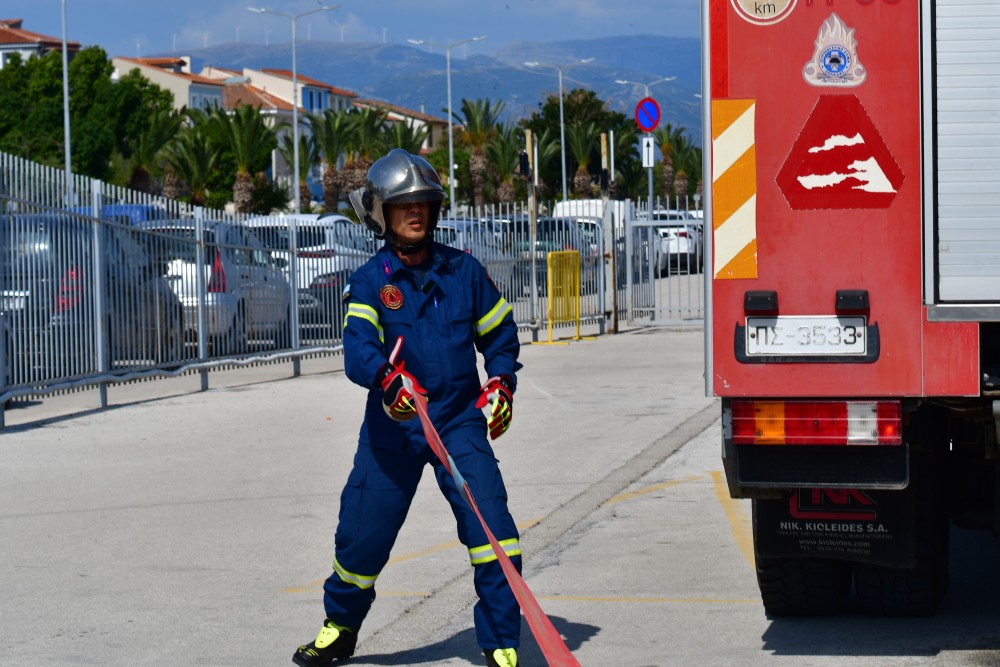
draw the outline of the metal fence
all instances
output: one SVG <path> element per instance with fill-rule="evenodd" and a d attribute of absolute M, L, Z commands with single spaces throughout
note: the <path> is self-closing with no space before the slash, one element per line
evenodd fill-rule
<path fill-rule="evenodd" d="M 289 359 L 297 375 L 301 358 L 342 351 L 343 290 L 351 273 L 371 256 L 379 243 L 363 227 L 342 216 L 297 215 L 242 217 L 135 192 L 77 176 L 68 181 L 65 174 L 0 152 L 0 407 L 13 397 L 44 395 L 81 386 L 99 386 L 102 406 L 107 404 L 107 383 L 199 372 L 207 389 L 210 369 Z M 492 207 L 471 218 L 441 219 L 434 238 L 477 256 L 514 309 L 516 323 L 536 336 L 547 327 L 546 261 L 549 251 L 580 251 L 580 321 L 598 324 L 602 332 L 607 321 L 668 321 L 701 317 L 700 303 L 691 286 L 699 283 L 700 249 L 682 259 L 656 219 L 628 206 L 629 214 L 616 217 L 607 206 L 599 216 L 551 217 L 544 206 L 531 227 L 525 206 Z"/>

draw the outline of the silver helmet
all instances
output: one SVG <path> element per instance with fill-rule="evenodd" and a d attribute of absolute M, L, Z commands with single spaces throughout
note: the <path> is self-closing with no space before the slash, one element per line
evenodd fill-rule
<path fill-rule="evenodd" d="M 360 221 L 380 238 L 390 233 L 383 209 L 383 204 L 397 204 L 426 201 L 431 203 L 429 231 L 433 231 L 437 223 L 444 194 L 438 174 L 426 160 L 399 148 L 394 148 L 386 155 L 373 163 L 368 171 L 365 185 L 349 193 L 349 199 Z"/>

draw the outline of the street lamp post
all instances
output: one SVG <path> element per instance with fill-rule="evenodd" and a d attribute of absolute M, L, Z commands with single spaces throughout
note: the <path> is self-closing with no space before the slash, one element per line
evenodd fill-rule
<path fill-rule="evenodd" d="M 451 77 L 451 49 L 457 46 L 487 39 L 487 34 L 447 44 L 441 44 L 426 40 L 407 39 L 408 42 L 417 45 L 424 45 L 446 49 L 446 58 L 447 99 L 448 109 L 448 132 L 449 154 L 449 207 L 456 206 L 454 187 L 455 180 L 454 173 L 453 130 L 453 123 Z"/>
<path fill-rule="evenodd" d="M 659 83 L 671 81 L 676 79 L 676 76 L 660 78 L 649 83 L 643 83 L 625 80 L 615 80 L 615 83 L 626 85 L 634 85 L 643 86 L 645 92 L 644 97 L 650 97 L 650 87 Z"/>
<path fill-rule="evenodd" d="M 562 190 L 562 197 L 563 201 L 568 200 L 566 163 L 565 144 L 565 129 L 563 105 L 563 70 L 574 65 L 592 62 L 595 58 L 587 58 L 571 64 L 560 66 L 544 64 L 537 62 L 524 62 L 527 67 L 549 67 L 558 71 L 559 94 L 560 134 L 561 162 Z"/>
<path fill-rule="evenodd" d="M 66 0 L 62 0 L 62 14 L 61 18 L 62 26 L 62 61 L 64 130 L 66 185 L 66 203 L 69 207 L 74 203 L 71 158 L 69 100 L 68 67 Z"/>
<path fill-rule="evenodd" d="M 292 32 L 292 87 L 293 127 L 293 174 L 294 212 L 299 214 L 301 205 L 298 179 L 299 175 L 299 141 L 298 108 L 299 107 L 297 77 L 296 46 L 296 30 L 297 20 L 302 17 L 320 12 L 336 9 L 340 5 L 322 5 L 317 8 L 294 15 L 275 11 L 271 9 L 248 7 L 249 11 L 261 14 L 270 14 L 290 19 Z"/>

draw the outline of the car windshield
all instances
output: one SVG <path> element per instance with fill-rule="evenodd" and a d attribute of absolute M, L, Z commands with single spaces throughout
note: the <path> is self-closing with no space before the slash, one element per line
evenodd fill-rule
<path fill-rule="evenodd" d="M 177 260 L 187 263 L 196 263 L 197 244 L 195 242 L 195 229 L 184 227 L 172 227 L 167 229 L 149 228 L 149 243 L 151 254 L 156 260 L 170 262 Z M 214 232 L 205 229 L 204 235 L 206 244 L 214 244 L 215 240 Z"/>
<path fill-rule="evenodd" d="M 85 261 L 89 255 L 88 225 L 80 218 L 32 216 L 14 217 L 2 218 L 2 233 L 0 237 L 0 282 L 5 288 L 20 287 L 47 276 L 53 271 L 71 264 L 78 264 Z"/>
<path fill-rule="evenodd" d="M 289 250 L 291 243 L 289 226 L 281 224 L 268 226 L 253 226 L 253 232 L 268 249 L 284 251 Z M 298 248 L 322 247 L 326 245 L 325 229 L 320 226 L 305 224 L 300 224 L 296 226 L 297 244 Z"/>

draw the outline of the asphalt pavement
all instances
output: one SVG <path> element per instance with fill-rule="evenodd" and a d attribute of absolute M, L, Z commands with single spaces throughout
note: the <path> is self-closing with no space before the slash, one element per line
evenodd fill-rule
<path fill-rule="evenodd" d="M 198 391 L 198 376 L 111 388 L 109 408 L 99 410 L 93 390 L 10 408 L 0 439 L 0 586 L 0 665 L 285 665 L 297 645 L 312 640 L 323 619 L 321 583 L 330 571 L 340 491 L 350 467 L 366 392 L 345 379 L 339 357 L 302 361 L 302 375 L 289 378 L 289 363 L 212 374 L 209 391 Z M 698 649 L 678 655 L 668 609 L 737 609 L 761 617 L 755 583 L 746 561 L 746 515 L 720 501 L 718 473 L 718 402 L 704 395 L 702 328 L 696 327 L 638 329 L 552 345 L 524 345 L 512 428 L 495 446 L 522 536 L 526 580 L 582 665 L 660 665 L 700 658 Z M 353 665 L 482 665 L 472 626 L 474 595 L 468 558 L 456 538 L 453 518 L 429 474 L 424 478 L 390 562 L 378 581 L 378 598 L 363 628 Z M 710 595 L 691 581 L 671 591 L 683 578 L 663 569 L 684 562 L 705 571 L 697 547 L 704 540 L 724 546 Z M 704 464 L 694 473 L 679 473 L 669 466 L 676 451 L 699 444 Z M 678 539 L 676 501 L 706 527 L 689 542 Z M 542 665 L 545 661 L 524 624 L 522 665 Z"/>

